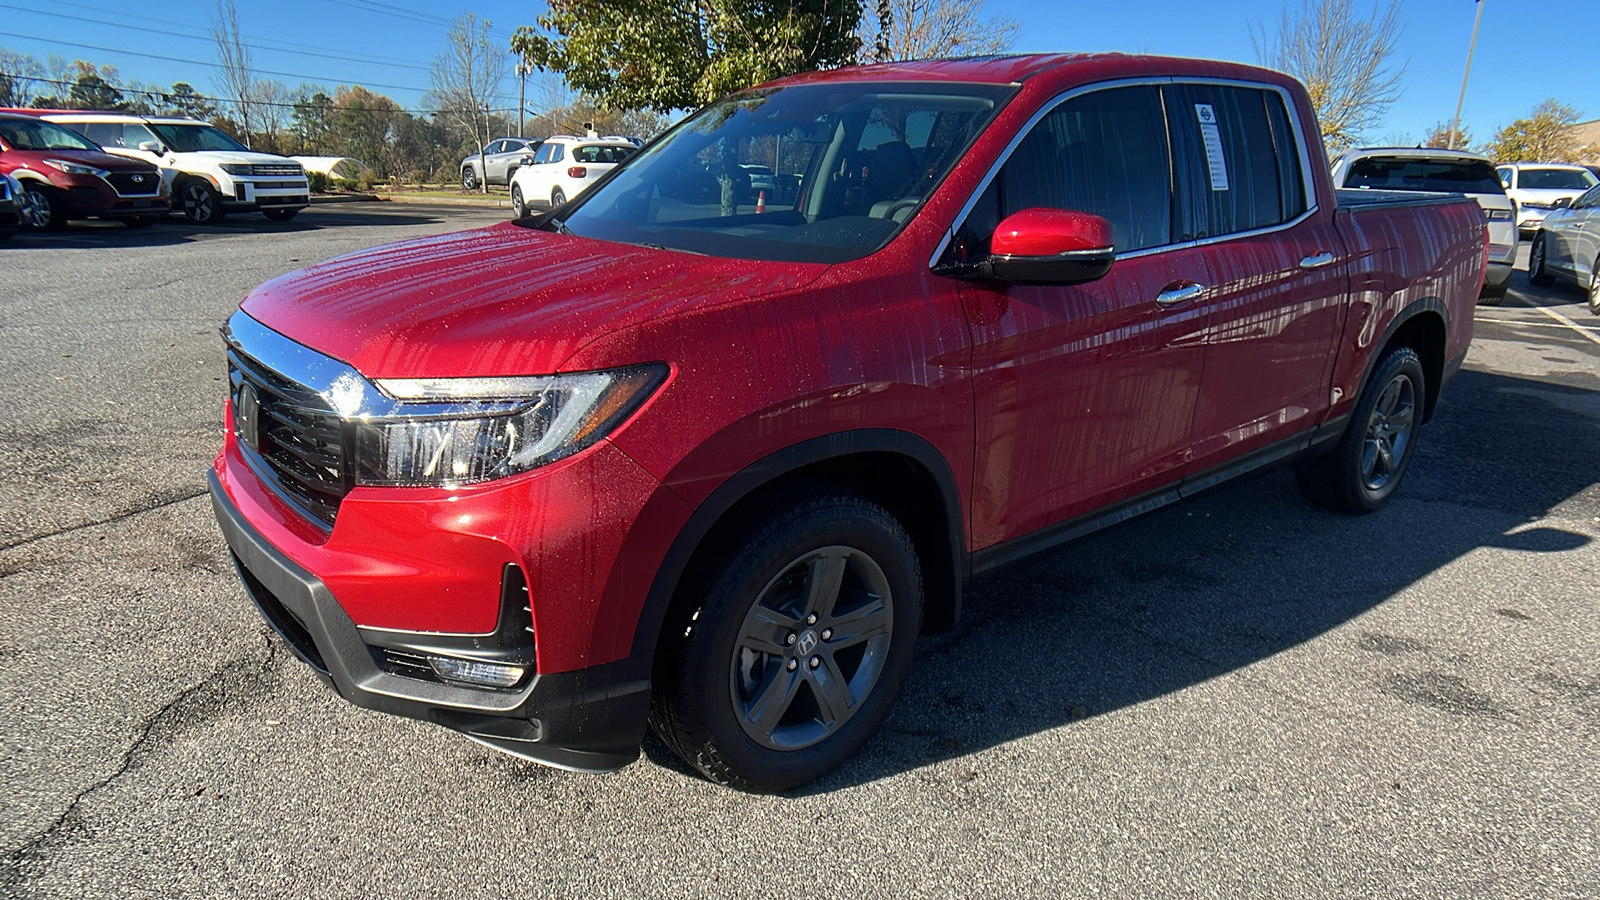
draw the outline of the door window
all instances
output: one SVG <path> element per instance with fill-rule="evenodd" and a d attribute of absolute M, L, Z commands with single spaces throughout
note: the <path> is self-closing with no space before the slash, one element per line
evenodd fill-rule
<path fill-rule="evenodd" d="M 557 145 L 550 143 L 543 143 L 534 156 L 534 164 L 542 164 L 550 162 L 550 154 Z"/>
<path fill-rule="evenodd" d="M 122 127 L 115 123 L 89 123 L 81 128 L 82 133 L 90 140 L 104 147 L 112 147 L 123 146 L 121 138 Z"/>
<path fill-rule="evenodd" d="M 1183 238 L 1195 240 L 1267 228 L 1284 223 L 1306 211 L 1307 205 L 1299 148 L 1281 94 L 1268 89 L 1208 84 L 1179 84 L 1170 88 L 1168 108 L 1180 182 L 1186 186 L 1181 213 Z"/>
<path fill-rule="evenodd" d="M 147 142 L 161 143 L 154 134 L 142 124 L 132 123 L 125 123 L 120 128 L 120 145 L 129 149 L 138 149 L 140 144 Z"/>
<path fill-rule="evenodd" d="M 1133 86 L 1095 91 L 1065 101 L 1041 119 L 1017 147 L 959 229 L 951 248 L 952 262 L 971 261 L 987 256 L 993 232 L 1004 217 L 1023 209 L 1041 207 L 1092 213 L 1106 218 L 1112 225 L 1115 247 L 1119 254 L 1173 243 L 1171 181 L 1167 133 L 1158 89 L 1153 86 Z"/>

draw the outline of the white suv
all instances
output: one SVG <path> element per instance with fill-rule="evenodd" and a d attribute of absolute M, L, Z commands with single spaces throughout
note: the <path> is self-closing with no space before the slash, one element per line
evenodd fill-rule
<path fill-rule="evenodd" d="M 625 138 L 583 138 L 567 135 L 558 135 L 544 140 L 531 162 L 518 167 L 511 179 L 512 203 L 515 215 L 520 218 L 535 209 L 558 207 L 579 193 L 638 150 L 637 146 Z"/>
<path fill-rule="evenodd" d="M 259 211 L 272 221 L 288 221 L 309 204 L 309 188 L 303 167 L 287 157 L 252 151 L 222 131 L 202 121 L 187 118 L 147 117 L 124 114 L 86 112 L 49 114 L 41 118 L 69 127 L 112 153 L 152 162 L 161 167 L 176 207 L 180 206 L 186 217 L 197 224 L 215 224 L 230 212 Z"/>
<path fill-rule="evenodd" d="M 1333 160 L 1331 168 L 1335 188 L 1421 192 L 1460 193 L 1475 199 L 1485 213 L 1490 243 L 1488 269 L 1479 300 L 1482 305 L 1496 305 L 1502 300 L 1507 290 L 1517 254 L 1516 204 L 1508 197 L 1491 162 L 1483 155 L 1466 151 L 1431 148 L 1356 148 L 1344 152 Z"/>
<path fill-rule="evenodd" d="M 1517 227 L 1525 235 L 1538 230 L 1542 222 L 1552 209 L 1558 208 L 1558 201 L 1565 201 L 1564 205 L 1570 204 L 1600 180 L 1583 166 L 1563 164 L 1508 163 L 1497 167 L 1502 186 L 1518 206 Z"/>

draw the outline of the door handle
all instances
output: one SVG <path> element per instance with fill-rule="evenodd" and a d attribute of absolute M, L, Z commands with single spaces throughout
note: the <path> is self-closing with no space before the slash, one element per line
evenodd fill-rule
<path fill-rule="evenodd" d="M 1334 254 L 1325 251 L 1314 255 L 1303 258 L 1299 264 L 1302 269 L 1313 269 L 1322 267 L 1332 263 L 1334 260 Z"/>
<path fill-rule="evenodd" d="M 1204 286 L 1196 283 L 1188 282 L 1179 282 L 1169 286 L 1157 295 L 1156 302 L 1160 305 L 1166 307 L 1174 306 L 1194 300 L 1202 296 L 1206 290 Z"/>

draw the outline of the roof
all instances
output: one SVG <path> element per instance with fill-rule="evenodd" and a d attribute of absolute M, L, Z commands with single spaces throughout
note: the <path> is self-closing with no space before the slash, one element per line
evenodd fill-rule
<path fill-rule="evenodd" d="M 1540 168 L 1574 170 L 1582 170 L 1587 168 L 1583 165 L 1574 163 L 1542 162 L 1512 162 L 1499 164 L 1499 166 L 1519 169 L 1532 168 Z"/>
<path fill-rule="evenodd" d="M 1420 147 L 1363 147 L 1348 149 L 1339 154 L 1339 158 L 1362 156 L 1387 155 L 1393 156 L 1426 158 L 1449 157 L 1474 160 L 1489 161 L 1487 156 L 1473 151 L 1440 148 Z"/>

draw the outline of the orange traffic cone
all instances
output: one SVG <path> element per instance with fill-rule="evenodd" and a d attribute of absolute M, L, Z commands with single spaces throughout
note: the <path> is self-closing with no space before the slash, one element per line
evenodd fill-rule
<path fill-rule="evenodd" d="M 758 197 L 756 202 L 755 211 L 758 214 L 763 214 L 766 210 L 765 193 L 763 190 L 758 193 Z"/>

